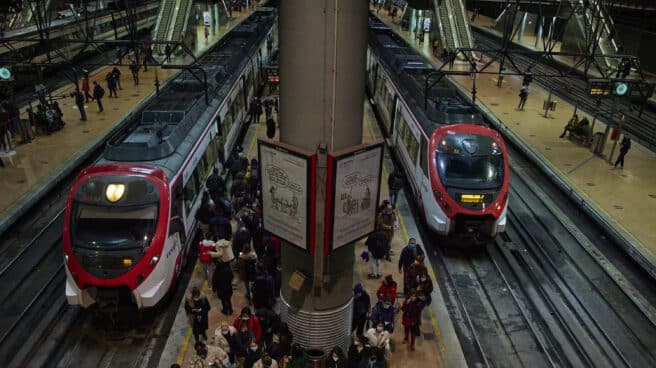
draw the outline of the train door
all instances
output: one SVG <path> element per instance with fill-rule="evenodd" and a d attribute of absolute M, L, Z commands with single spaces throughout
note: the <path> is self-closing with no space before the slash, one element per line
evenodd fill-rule
<path fill-rule="evenodd" d="M 424 198 L 431 198 L 432 194 L 430 182 L 429 170 L 428 153 L 428 142 L 426 138 L 422 136 L 421 141 L 420 147 L 419 168 L 416 172 L 417 181 L 419 185 L 417 196 L 417 200 L 420 210 L 425 218 Z"/>
<path fill-rule="evenodd" d="M 181 181 L 177 181 L 171 192 L 171 211 L 169 223 L 169 229 L 165 249 L 163 253 L 167 257 L 171 257 L 175 256 L 175 259 L 167 260 L 174 270 L 171 276 L 173 278 L 180 273 L 180 269 L 186 264 L 186 257 L 188 249 L 186 246 L 186 234 L 184 216 L 184 191 L 182 187 Z"/>

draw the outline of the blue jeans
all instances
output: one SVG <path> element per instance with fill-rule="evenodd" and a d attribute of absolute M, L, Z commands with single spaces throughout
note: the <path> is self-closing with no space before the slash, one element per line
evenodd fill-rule
<path fill-rule="evenodd" d="M 381 266 L 382 260 L 383 259 L 374 259 L 376 258 L 372 259 L 372 275 L 377 276 L 382 276 Z"/>

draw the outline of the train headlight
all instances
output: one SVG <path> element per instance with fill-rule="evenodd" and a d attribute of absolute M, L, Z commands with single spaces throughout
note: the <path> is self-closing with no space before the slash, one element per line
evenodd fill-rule
<path fill-rule="evenodd" d="M 150 265 L 153 266 L 158 262 L 159 258 L 158 256 L 153 256 L 150 262 Z"/>
<path fill-rule="evenodd" d="M 120 200 L 123 196 L 125 192 L 125 185 L 123 184 L 109 184 L 106 188 L 105 193 L 106 197 L 109 202 L 114 203 Z"/>
<path fill-rule="evenodd" d="M 124 267 L 131 267 L 133 263 L 132 259 L 128 258 L 124 258 L 122 261 Z"/>
<path fill-rule="evenodd" d="M 68 254 L 64 254 L 65 263 L 67 266 L 69 262 L 69 258 Z"/>

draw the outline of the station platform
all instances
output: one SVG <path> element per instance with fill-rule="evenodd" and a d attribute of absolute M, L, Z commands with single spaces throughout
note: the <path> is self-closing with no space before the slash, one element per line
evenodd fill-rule
<path fill-rule="evenodd" d="M 656 154 L 634 141 L 626 158 L 624 168 L 613 169 L 609 162 L 614 163 L 619 153 L 619 136 L 613 156 L 609 159 L 615 141 L 608 140 L 601 155 L 594 155 L 588 148 L 568 139 L 558 138 L 574 112 L 574 106 L 563 101 L 558 101 L 557 109 L 544 118 L 543 101 L 547 101 L 549 93 L 533 82 L 524 111 L 517 110 L 522 79 L 516 76 L 505 76 L 501 88 L 497 87 L 497 75 L 482 75 L 476 78 L 477 104 L 483 111 L 495 116 L 498 121 L 498 128 L 515 137 L 564 182 L 569 192 L 576 193 L 577 202 L 588 207 L 630 241 L 628 252 L 639 258 L 644 267 L 651 268 L 650 273 L 656 266 L 656 232 L 651 229 L 656 219 Z M 438 68 L 444 63 L 434 55 L 428 37 L 422 45 L 391 19 L 386 12 L 380 12 L 379 17 L 412 45 L 419 50 Z M 469 76 L 450 76 L 464 93 L 471 96 L 472 80 Z M 604 132 L 606 125 L 597 120 L 593 127 L 595 132 Z M 469 71 L 469 65 L 456 65 L 452 69 Z M 585 116 L 592 122 L 594 118 L 578 110 L 579 119 Z M 491 70 L 498 70 L 498 65 L 493 65 Z"/>
<path fill-rule="evenodd" d="M 155 94 L 155 79 L 158 79 L 161 87 L 176 74 L 178 70 L 149 67 L 147 72 L 139 71 L 139 85 L 134 86 L 128 64 L 120 65 L 122 90 L 118 90 L 118 98 L 110 98 L 104 77 L 115 65 L 103 67 L 90 72 L 90 84 L 93 89 L 93 81 L 97 81 L 106 91 L 103 101 L 104 112 L 99 114 L 96 102 L 92 101 L 85 104 L 88 121 L 81 121 L 79 112 L 73 98 L 68 97 L 75 87 L 70 85 L 52 92 L 52 96 L 67 96 L 58 102 L 63 114 L 64 128 L 49 135 L 39 135 L 29 144 L 14 144 L 13 152 L 1 154 L 5 167 L 0 170 L 0 229 L 4 229 L 7 223 L 15 220 L 22 211 L 28 208 L 46 192 L 50 186 L 67 176 L 78 175 L 73 170 L 83 162 L 88 154 L 102 145 L 107 135 L 119 126 L 122 120 L 139 107 Z M 220 38 L 248 15 L 250 11 L 234 12 L 232 19 L 219 25 L 212 24 L 208 42 L 204 38 L 204 26 L 195 26 L 196 40 L 193 50 L 195 55 L 199 56 L 217 42 Z M 191 56 L 171 60 L 175 63 L 191 63 Z M 22 107 L 21 119 L 27 119 L 26 107 Z M 33 101 L 32 105 L 36 111 L 37 101 Z M 21 138 L 18 134 L 14 142 L 19 142 Z"/>
<path fill-rule="evenodd" d="M 410 351 L 408 344 L 402 344 L 404 331 L 401 322 L 402 311 L 396 315 L 396 327 L 392 337 L 392 353 L 387 362 L 389 367 L 467 367 L 466 362 L 439 287 L 440 280 L 436 279 L 427 257 L 426 264 L 434 284 L 433 301 L 431 305 L 423 310 L 421 330 L 423 335 L 417 338 L 414 351 Z M 194 341 L 185 311 L 183 299 L 159 363 L 158 368 L 169 368 L 171 364 L 177 363 L 184 367 L 192 367 L 196 357 L 193 347 Z M 207 296 L 210 303 L 208 338 L 210 338 L 223 321 L 232 324 L 242 307 L 249 306 L 244 295 L 244 287 L 236 274 L 232 300 L 234 312 L 230 317 L 220 313 L 221 303 L 208 285 L 202 265 L 198 263 L 195 268 L 186 292 L 188 296 L 194 286 L 200 287 L 202 294 Z M 393 255 L 392 262 L 383 261 L 383 275 L 392 274 L 399 287 L 396 304 L 400 307 L 404 299 L 402 291 L 403 279 L 397 268 L 398 260 L 402 248 L 407 244 L 409 237 L 420 239 L 417 228 L 403 193 L 401 191 L 396 212 L 399 224 L 392 242 Z M 371 263 L 366 263 L 359 256 L 367 248 L 362 240 L 355 245 L 355 263 L 354 284 L 361 283 L 371 298 L 372 308 L 377 301 L 376 292 L 383 279 L 369 279 L 368 275 L 371 271 Z M 244 149 L 250 159 L 257 156 L 257 137 L 266 138 L 266 128 L 263 118 L 260 123 L 251 125 L 244 141 Z M 363 125 L 363 142 L 370 142 L 381 137 L 373 112 L 366 103 Z M 385 159 L 383 174 L 385 179 L 393 168 L 391 160 Z M 382 180 L 380 199 L 388 198 L 386 180 Z M 273 310 L 279 312 L 278 303 Z M 277 129 L 274 141 L 279 138 Z M 233 220 L 233 230 L 236 225 Z"/>

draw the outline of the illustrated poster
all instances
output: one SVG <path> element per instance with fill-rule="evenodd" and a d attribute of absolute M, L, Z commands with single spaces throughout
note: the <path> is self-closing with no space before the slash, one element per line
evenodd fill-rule
<path fill-rule="evenodd" d="M 291 243 L 308 251 L 309 223 L 309 180 L 310 158 L 278 146 L 260 141 L 259 146 L 259 154 L 262 179 L 262 197 L 263 221 L 264 229 Z"/>
<path fill-rule="evenodd" d="M 362 238 L 374 231 L 375 227 L 375 211 L 379 195 L 383 147 L 381 143 L 372 145 L 335 157 L 333 194 L 332 245 L 333 250 Z"/>

